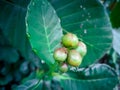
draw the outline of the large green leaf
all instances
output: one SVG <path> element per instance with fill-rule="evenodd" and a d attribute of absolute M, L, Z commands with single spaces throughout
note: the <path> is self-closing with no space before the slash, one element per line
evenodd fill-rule
<path fill-rule="evenodd" d="M 103 65 L 101 64 L 98 64 L 94 65 L 88 68 L 83 70 L 79 69 L 77 70 L 79 71 L 74 72 L 70 72 L 68 76 L 64 77 L 66 76 L 59 76 L 62 78 L 61 81 L 61 85 L 63 86 L 64 90 L 102 90 L 100 89 L 105 90 L 113 90 L 113 89 L 118 83 L 118 78 L 116 72 L 110 67 L 104 64 Z M 72 79 L 71 77 L 72 75 Z"/>
<path fill-rule="evenodd" d="M 29 42 L 27 38 L 26 37 L 26 32 L 25 19 L 27 8 L 27 6 L 30 0 L 0 0 L 0 29 L 4 35 L 5 39 L 5 41 L 2 38 L 2 41 L 6 42 L 7 42 L 7 45 L 11 45 L 17 49 L 20 53 L 21 56 L 22 54 L 22 58 L 23 57 L 27 60 L 35 61 L 36 59 L 39 60 L 37 56 L 33 53 Z M 6 43 L 4 43 L 1 45 L 5 44 L 6 46 Z M 1 37 L 3 38 L 3 36 Z"/>
<path fill-rule="evenodd" d="M 55 12 L 53 8 L 48 2 L 47 0 L 32 0 L 28 8 L 27 17 L 26 16 L 27 22 L 26 21 L 27 25 L 26 23 L 27 31 L 27 33 L 29 37 L 29 39 L 31 43 L 32 47 L 40 58 L 45 61 L 48 65 L 53 64 L 54 64 L 53 54 L 52 54 L 54 49 L 60 45 L 60 42 L 62 34 L 62 29 L 60 25 L 60 21 Z"/>
<path fill-rule="evenodd" d="M 31 79 L 33 80 L 29 80 L 23 84 L 18 86 L 19 87 L 17 87 L 12 90 L 42 90 L 42 83 L 43 81 L 41 79 L 39 86 L 35 89 L 33 89 L 34 85 L 35 87 L 36 85 L 37 84 L 39 80 L 37 79 Z"/>
<path fill-rule="evenodd" d="M 21 5 L 21 6 L 15 3 L 17 3 L 21 0 L 16 1 L 14 0 L 14 2 L 10 1 L 12 2 L 8 2 L 4 0 L 1 0 L 0 3 L 0 27 L 3 32 L 3 33 L 5 36 L 9 41 L 11 45 L 12 45 L 20 51 L 23 57 L 28 57 L 28 50 L 30 49 L 30 45 L 27 40 L 26 37 L 25 30 L 26 30 L 25 26 L 25 22 L 26 8 L 25 7 Z M 26 4 L 26 3 L 27 2 L 23 3 Z"/>
<path fill-rule="evenodd" d="M 110 23 L 108 15 L 106 13 L 104 8 L 99 1 L 100 0 L 49 0 L 51 4 L 52 4 L 61 20 L 61 24 L 64 29 L 69 32 L 75 33 L 80 39 L 87 44 L 87 50 L 88 50 L 87 54 L 84 59 L 82 63 L 81 67 L 84 66 L 91 64 L 99 59 L 103 56 L 110 47 L 112 42 L 111 24 Z"/>

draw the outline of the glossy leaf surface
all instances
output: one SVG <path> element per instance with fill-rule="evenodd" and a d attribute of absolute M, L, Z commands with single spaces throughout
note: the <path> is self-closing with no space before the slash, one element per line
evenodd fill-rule
<path fill-rule="evenodd" d="M 47 2 L 47 0 L 32 0 L 28 8 L 27 17 L 26 16 L 27 21 L 26 23 L 27 29 L 27 33 L 31 44 L 33 49 L 41 59 L 45 61 L 48 65 L 54 64 L 55 60 L 53 58 L 53 53 L 54 49 L 60 45 L 61 38 L 62 34 L 62 29 L 60 24 L 60 20 L 56 14 L 54 9 L 53 8 L 50 4 L 50 3 Z"/>

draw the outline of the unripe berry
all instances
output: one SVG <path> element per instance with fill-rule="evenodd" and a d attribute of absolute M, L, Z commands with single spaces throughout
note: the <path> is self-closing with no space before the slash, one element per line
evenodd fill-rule
<path fill-rule="evenodd" d="M 68 64 L 72 66 L 77 67 L 81 64 L 82 60 L 82 58 L 79 53 L 80 52 L 78 52 L 75 50 L 70 50 L 68 54 L 68 56 L 67 60 Z"/>
<path fill-rule="evenodd" d="M 68 67 L 66 63 L 64 63 L 59 67 L 61 68 L 59 68 L 62 73 L 64 73 L 68 71 Z"/>
<path fill-rule="evenodd" d="M 67 56 L 67 49 L 63 47 L 61 48 L 59 48 L 55 50 L 53 56 L 56 61 L 62 62 L 66 60 Z"/>
<path fill-rule="evenodd" d="M 65 35 L 62 37 L 62 43 L 65 47 L 70 48 L 76 48 L 78 45 L 78 39 L 76 35 L 71 33 L 69 33 Z"/>
<path fill-rule="evenodd" d="M 80 41 L 78 44 L 78 48 L 77 46 L 76 51 L 78 51 L 82 57 L 86 55 L 87 51 L 87 49 L 86 45 L 82 42 Z"/>

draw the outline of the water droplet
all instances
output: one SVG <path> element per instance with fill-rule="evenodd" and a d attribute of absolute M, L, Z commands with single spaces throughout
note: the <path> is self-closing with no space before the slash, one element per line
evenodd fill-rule
<path fill-rule="evenodd" d="M 42 59 L 41 62 L 43 65 L 45 63 Z"/>
<path fill-rule="evenodd" d="M 80 4 L 80 8 L 83 8 L 82 4 L 81 6 Z"/>
<path fill-rule="evenodd" d="M 84 17 L 84 14 L 82 14 L 82 17 Z"/>
<path fill-rule="evenodd" d="M 83 24 L 81 24 L 80 27 L 81 29 L 83 26 Z"/>
<path fill-rule="evenodd" d="M 86 28 L 84 31 L 85 35 L 87 32 Z"/>
<path fill-rule="evenodd" d="M 86 8 L 83 8 L 83 10 L 86 10 Z"/>
<path fill-rule="evenodd" d="M 28 23 L 26 23 L 27 28 L 28 27 Z"/>
<path fill-rule="evenodd" d="M 33 1 L 32 5 L 34 6 L 35 4 Z"/>
<path fill-rule="evenodd" d="M 86 21 L 89 21 L 87 18 Z"/>
<path fill-rule="evenodd" d="M 42 5 L 45 5 L 46 4 L 43 0 L 42 3 Z"/>
<path fill-rule="evenodd" d="M 90 13 L 87 14 L 90 15 Z"/>

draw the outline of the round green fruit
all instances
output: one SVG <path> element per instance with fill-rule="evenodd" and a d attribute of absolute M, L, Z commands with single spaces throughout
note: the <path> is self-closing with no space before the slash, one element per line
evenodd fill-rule
<path fill-rule="evenodd" d="M 86 55 L 87 51 L 87 49 L 86 45 L 82 42 L 80 41 L 78 44 L 78 48 L 77 46 L 76 51 L 78 51 L 82 57 Z"/>
<path fill-rule="evenodd" d="M 70 48 L 76 48 L 78 45 L 79 40 L 78 39 L 76 35 L 71 33 L 69 33 L 65 35 L 62 37 L 62 43 L 65 47 Z"/>
<path fill-rule="evenodd" d="M 68 56 L 67 60 L 68 64 L 72 66 L 77 67 L 81 64 L 82 60 L 82 58 L 80 54 L 78 54 L 80 53 L 75 50 L 70 50 L 68 54 Z"/>
<path fill-rule="evenodd" d="M 59 48 L 55 50 L 53 56 L 56 61 L 62 62 L 66 60 L 67 56 L 67 49 L 63 47 L 61 48 Z"/>
<path fill-rule="evenodd" d="M 68 71 L 68 67 L 66 63 L 64 63 L 59 67 L 61 68 L 59 68 L 62 73 L 64 73 Z"/>

